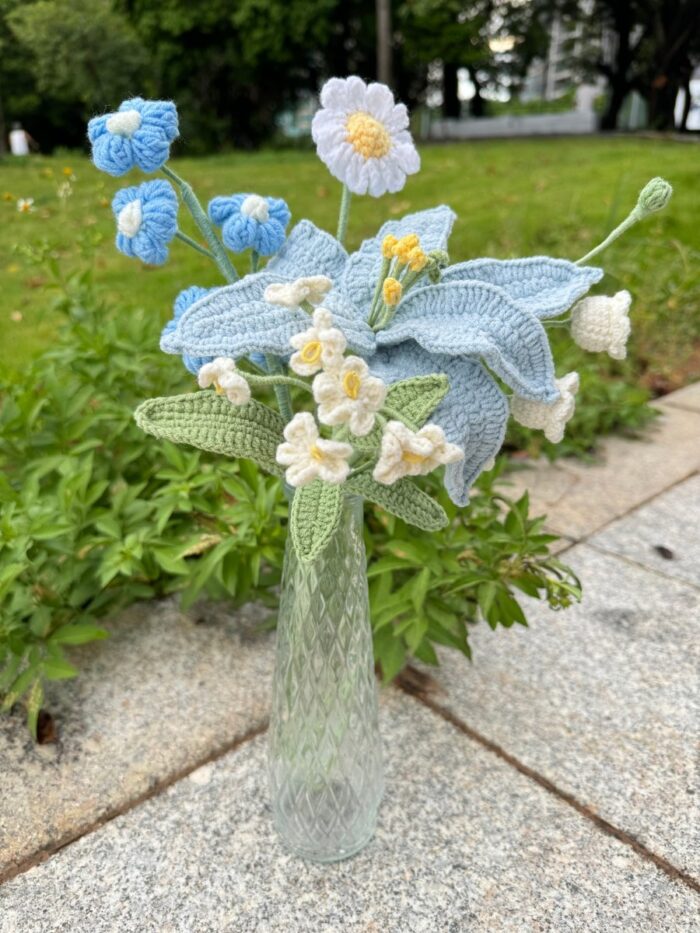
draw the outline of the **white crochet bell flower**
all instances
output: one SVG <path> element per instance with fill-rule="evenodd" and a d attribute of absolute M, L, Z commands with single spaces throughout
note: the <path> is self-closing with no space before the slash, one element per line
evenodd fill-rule
<path fill-rule="evenodd" d="M 353 76 L 345 79 L 331 78 L 322 88 L 320 99 L 322 107 L 315 115 L 312 122 L 312 135 L 319 156 L 334 177 L 346 185 L 351 192 L 378 197 L 387 192 L 397 192 L 404 187 L 407 175 L 417 172 L 420 167 L 420 159 L 408 130 L 409 120 L 405 105 L 396 103 L 391 90 L 385 85 L 377 83 L 366 84 L 360 77 Z"/>
<path fill-rule="evenodd" d="M 379 458 L 373 472 L 373 478 L 379 483 L 389 486 L 405 475 L 415 476 L 427 474 L 441 465 L 454 463 L 464 458 L 464 452 L 459 446 L 447 441 L 442 428 L 434 424 L 427 424 L 415 433 L 400 421 L 394 420 L 387 423 L 383 432 Z"/>
<path fill-rule="evenodd" d="M 201 388 L 207 388 L 213 385 L 218 395 L 224 394 L 233 405 L 241 405 L 247 403 L 251 397 L 251 392 L 248 382 L 237 370 L 233 359 L 223 357 L 219 357 L 201 367 L 198 372 L 197 379 Z"/>
<path fill-rule="evenodd" d="M 585 298 L 576 304 L 572 310 L 571 333 L 574 340 L 582 349 L 594 352 L 607 352 L 613 359 L 624 359 L 626 355 L 626 346 L 631 330 L 629 315 L 632 295 L 624 289 L 613 296 L 594 296 Z"/>
<path fill-rule="evenodd" d="M 298 308 L 304 301 L 314 306 L 319 305 L 333 286 L 331 279 L 322 275 L 299 278 L 290 283 L 271 284 L 265 289 L 264 300 L 268 303 L 289 308 Z"/>
<path fill-rule="evenodd" d="M 387 391 L 385 383 L 377 377 L 371 375 L 367 363 L 357 356 L 348 356 L 339 368 L 328 370 L 316 376 L 312 385 L 314 397 L 318 405 L 318 418 L 324 424 L 333 426 L 343 424 L 347 424 L 351 432 L 357 436 L 363 436 L 369 433 L 374 426 L 376 415 L 384 403 Z"/>
<path fill-rule="evenodd" d="M 525 427 L 543 431 L 546 439 L 553 443 L 558 443 L 563 439 L 566 424 L 573 415 L 575 408 L 575 395 L 579 387 L 579 375 L 575 372 L 571 372 L 556 380 L 556 384 L 560 392 L 560 398 L 551 404 L 547 404 L 530 400 L 514 395 L 511 401 L 511 412 L 515 420 Z"/>
<path fill-rule="evenodd" d="M 313 326 L 289 339 L 296 352 L 292 354 L 289 364 L 291 369 L 299 375 L 310 376 L 323 369 L 330 370 L 340 368 L 347 343 L 342 331 L 334 327 L 332 314 L 325 308 L 318 308 L 313 312 Z"/>
<path fill-rule="evenodd" d="M 332 484 L 340 484 L 344 482 L 350 470 L 348 461 L 352 453 L 352 448 L 349 444 L 320 438 L 318 427 L 312 415 L 306 411 L 295 415 L 284 429 L 285 442 L 277 446 L 276 461 L 287 468 L 285 474 L 287 483 L 295 488 L 309 484 L 317 478 Z"/>

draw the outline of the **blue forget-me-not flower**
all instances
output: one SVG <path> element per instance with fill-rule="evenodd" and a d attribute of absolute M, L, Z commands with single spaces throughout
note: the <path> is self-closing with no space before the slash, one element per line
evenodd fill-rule
<path fill-rule="evenodd" d="M 234 252 L 241 252 L 249 248 L 264 256 L 269 256 L 279 251 L 285 241 L 285 231 L 291 216 L 288 206 L 283 199 L 241 193 L 228 197 L 216 197 L 208 205 L 209 218 L 222 229 L 222 238 L 225 245 Z"/>
<path fill-rule="evenodd" d="M 174 103 L 167 101 L 149 101 L 136 97 L 123 102 L 116 112 L 99 116 L 90 120 L 88 126 L 88 137 L 92 145 L 92 158 L 97 168 L 113 176 L 121 176 L 136 166 L 145 172 L 154 172 L 161 168 L 169 157 L 170 145 L 179 136 L 177 111 Z"/>
<path fill-rule="evenodd" d="M 113 199 L 112 206 L 117 225 L 116 247 L 125 255 L 138 258 L 148 264 L 162 265 L 168 257 L 168 245 L 177 232 L 178 198 L 172 186 L 165 180 L 156 180 L 119 190 Z"/>

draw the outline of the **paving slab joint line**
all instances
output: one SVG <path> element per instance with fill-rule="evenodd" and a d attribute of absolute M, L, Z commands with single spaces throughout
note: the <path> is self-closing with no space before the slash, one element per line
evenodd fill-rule
<path fill-rule="evenodd" d="M 24 873 L 42 863 L 85 836 L 89 835 L 116 818 L 129 812 L 149 800 L 160 795 L 169 788 L 202 767 L 216 761 L 267 731 L 270 722 L 266 720 L 235 739 L 221 746 L 206 756 L 158 781 L 142 793 L 120 805 L 109 810 L 97 819 L 75 831 L 65 835 L 56 842 L 45 847 L 20 863 L 9 868 L 4 873 L 0 872 L 0 885 Z"/>
<path fill-rule="evenodd" d="M 624 830 L 607 821 L 566 791 L 560 788 L 546 777 L 522 762 L 499 745 L 465 723 L 450 710 L 435 700 L 429 693 L 430 687 L 425 681 L 433 680 L 416 671 L 417 677 L 402 677 L 396 681 L 399 688 L 449 723 L 467 737 L 495 755 L 519 772 L 568 805 L 594 825 L 597 829 L 614 838 L 633 849 L 639 856 L 650 862 L 674 881 L 682 883 L 696 893 L 700 894 L 700 882 L 691 875 L 675 866 L 666 859 L 652 851 Z"/>
<path fill-rule="evenodd" d="M 665 573 L 662 569 L 649 565 L 629 556 L 609 549 L 594 541 L 585 541 L 586 545 L 604 557 L 611 557 L 620 560 L 637 569 L 643 570 L 656 576 L 665 581 L 676 584 L 680 583 L 692 589 L 700 590 L 700 585 L 684 577 L 676 576 Z"/>

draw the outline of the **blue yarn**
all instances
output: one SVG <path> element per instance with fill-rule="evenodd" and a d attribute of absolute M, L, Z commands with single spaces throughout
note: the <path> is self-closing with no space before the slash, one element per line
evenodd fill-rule
<path fill-rule="evenodd" d="M 420 374 L 446 372 L 451 388 L 430 419 L 444 428 L 447 438 L 465 449 L 465 459 L 445 469 L 445 486 L 455 504 L 466 505 L 470 484 L 501 446 L 508 416 L 508 401 L 480 359 L 520 396 L 548 403 L 559 398 L 550 347 L 540 319 L 563 312 L 602 276 L 601 270 L 543 257 L 511 261 L 477 260 L 447 268 L 440 285 L 417 285 L 405 296 L 388 328 L 375 334 L 366 323 L 372 294 L 381 263 L 381 241 L 388 232 L 398 236 L 416 232 L 426 250 L 445 249 L 455 214 L 444 205 L 387 223 L 351 257 L 334 238 L 305 219 L 294 227 L 281 250 L 261 273 L 214 291 L 183 315 L 173 332 L 163 336 L 161 347 L 165 352 L 231 356 L 235 358 L 262 351 L 285 357 L 289 352 L 289 338 L 308 326 L 307 314 L 264 303 L 263 294 L 267 284 L 315 274 L 329 275 L 336 287 L 323 300 L 347 338 L 350 349 L 367 359 L 373 372 L 390 382 Z M 223 214 L 232 209 L 217 198 L 214 212 L 226 224 Z"/>
<path fill-rule="evenodd" d="M 264 199 L 268 205 L 269 217 L 267 221 L 261 222 L 243 213 L 241 207 L 249 194 L 242 193 L 227 197 L 216 197 L 208 205 L 209 218 L 217 225 L 222 227 L 222 238 L 225 245 L 234 252 L 241 252 L 247 249 L 253 249 L 262 256 L 268 256 L 277 252 L 283 245 L 285 238 L 285 231 L 291 216 L 288 206 L 284 200 L 270 197 Z"/>
<path fill-rule="evenodd" d="M 174 103 L 167 101 L 147 101 L 138 97 L 123 101 L 116 112 L 137 111 L 140 115 L 140 126 L 128 136 L 108 130 L 107 123 L 116 113 L 105 114 L 91 119 L 88 124 L 88 137 L 92 145 L 92 159 L 97 168 L 113 176 L 121 176 L 137 165 L 144 172 L 152 173 L 160 169 L 169 157 L 170 145 L 179 135 L 177 110 Z"/>
<path fill-rule="evenodd" d="M 172 319 L 166 323 L 161 333 L 161 338 L 175 332 L 179 321 L 185 311 L 197 301 L 214 290 L 192 285 L 178 294 L 174 302 L 173 308 L 174 314 Z M 203 365 L 212 361 L 215 357 L 196 357 L 185 353 L 181 356 L 183 363 L 188 371 L 196 376 Z"/>
<path fill-rule="evenodd" d="M 172 186 L 164 180 L 157 180 L 122 189 L 116 194 L 112 202 L 112 208 L 118 223 L 120 212 L 129 204 L 139 200 L 141 211 L 141 223 L 137 232 L 131 237 L 118 230 L 116 238 L 116 248 L 127 256 L 139 258 L 146 263 L 154 265 L 162 265 L 168 258 L 168 243 L 174 238 L 177 228 L 178 198 Z"/>

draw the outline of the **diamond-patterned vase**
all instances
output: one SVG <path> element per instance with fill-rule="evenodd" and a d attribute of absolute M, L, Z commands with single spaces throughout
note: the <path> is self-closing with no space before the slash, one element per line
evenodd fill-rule
<path fill-rule="evenodd" d="M 307 859 L 326 862 L 343 859 L 359 851 L 372 837 L 383 789 L 383 777 L 366 570 L 366 557 L 363 539 L 363 506 L 360 498 L 346 498 L 338 530 L 322 554 L 314 562 L 300 563 L 289 541 L 286 549 L 277 637 L 277 653 L 269 743 L 269 765 L 274 824 L 288 848 Z"/>

